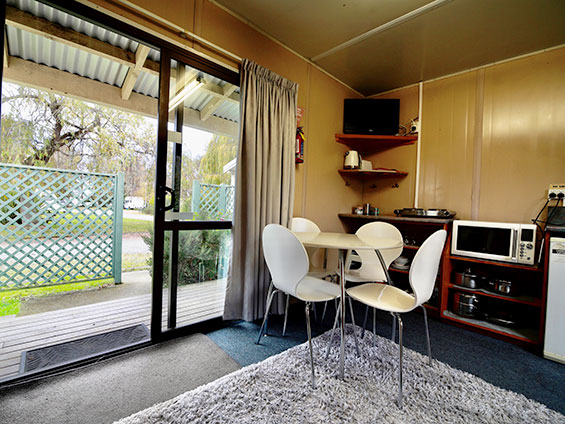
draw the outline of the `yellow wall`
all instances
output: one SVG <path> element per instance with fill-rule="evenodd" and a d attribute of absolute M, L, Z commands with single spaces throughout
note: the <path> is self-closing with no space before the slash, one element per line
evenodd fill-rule
<path fill-rule="evenodd" d="M 548 184 L 565 182 L 565 47 L 446 78 L 424 83 L 421 137 L 421 168 L 418 206 L 426 208 L 446 208 L 456 211 L 459 218 L 516 222 L 529 222 L 543 205 Z M 343 165 L 343 154 L 348 148 L 335 142 L 334 134 L 342 131 L 343 98 L 360 96 L 252 28 L 206 0 L 170 0 L 159 2 L 148 0 L 132 0 L 139 6 L 240 56 L 251 59 L 300 84 L 298 104 L 306 110 L 303 119 L 306 134 L 305 163 L 296 167 L 295 215 L 313 219 L 325 230 L 342 230 L 336 213 L 350 211 L 353 205 L 370 202 L 385 214 L 391 214 L 394 209 L 414 206 L 416 159 L 416 144 L 367 155 L 374 165 L 409 171 L 405 178 L 388 178 L 367 183 L 354 182 L 348 187 L 336 171 Z M 227 56 L 216 53 L 199 44 L 178 36 L 178 29 L 159 24 L 119 3 L 102 0 L 82 0 L 91 5 L 97 5 L 106 11 L 142 25 L 146 30 L 160 34 L 171 41 L 219 59 L 231 66 L 237 66 L 237 62 Z M 413 86 L 376 97 L 401 98 L 401 124 L 418 115 L 418 86 Z"/>
<path fill-rule="evenodd" d="M 549 183 L 565 183 L 565 47 L 433 81 L 423 84 L 423 98 L 419 206 L 426 208 L 445 208 L 456 211 L 458 218 L 492 221 L 530 222 L 544 205 Z M 412 176 L 400 180 L 398 189 L 391 189 L 389 180 L 378 185 L 382 190 L 368 190 L 366 183 L 363 199 L 381 207 L 386 213 L 397 207 L 412 206 Z M 415 145 L 391 150 L 382 155 L 383 163 L 372 161 L 378 165 L 394 167 L 415 174 Z M 407 92 L 418 88 L 412 87 L 387 93 L 386 97 L 401 98 L 401 110 L 417 111 L 410 118 L 417 115 L 418 96 L 407 96 Z"/>
<path fill-rule="evenodd" d="M 337 213 L 350 211 L 351 206 L 361 202 L 361 190 L 345 189 L 345 183 L 336 171 L 343 166 L 344 146 L 335 142 L 334 134 L 342 131 L 343 99 L 361 96 L 317 69 L 302 59 L 206 0 L 169 0 L 161 2 L 146 0 L 132 0 L 138 5 L 153 14 L 161 16 L 170 22 L 207 40 L 236 55 L 250 59 L 299 84 L 298 105 L 305 109 L 301 123 L 304 127 L 306 136 L 304 164 L 296 165 L 295 216 L 304 216 L 317 222 L 322 229 L 328 231 L 341 231 L 342 227 L 337 217 Z M 232 66 L 238 66 L 234 60 L 178 36 L 178 28 L 152 22 L 150 18 L 120 3 L 92 0 L 85 3 L 98 7 L 114 16 L 118 16 L 131 23 L 141 24 L 145 29 L 161 35 L 177 44 L 203 52 Z"/>

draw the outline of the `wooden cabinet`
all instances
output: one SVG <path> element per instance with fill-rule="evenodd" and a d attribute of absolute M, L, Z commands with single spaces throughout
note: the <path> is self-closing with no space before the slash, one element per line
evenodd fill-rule
<path fill-rule="evenodd" d="M 415 218 L 388 216 L 371 216 L 348 214 L 338 214 L 339 217 L 346 232 L 354 233 L 358 228 L 367 223 L 377 221 L 383 221 L 391 224 L 398 228 L 404 238 L 404 247 L 402 255 L 408 259 L 410 264 L 419 247 L 431 234 L 440 229 L 444 229 L 449 233 L 443 253 L 437 280 L 431 299 L 425 304 L 431 316 L 439 317 L 442 292 L 442 283 L 445 274 L 449 268 L 449 250 L 452 219 L 434 218 Z M 401 289 L 410 289 L 408 278 L 409 268 L 405 269 L 400 269 L 390 266 L 389 271 L 394 284 Z"/>
<path fill-rule="evenodd" d="M 388 149 L 406 145 L 414 144 L 418 136 L 401 136 L 379 135 L 338 134 L 337 134 L 335 136 L 337 142 L 346 145 L 352 149 L 358 151 L 363 155 L 376 152 L 376 151 Z M 399 177 L 406 176 L 407 172 L 398 170 L 388 169 L 361 170 L 355 169 L 343 169 L 338 171 L 342 177 L 346 180 L 350 178 L 363 179 L 390 177 Z"/>
<path fill-rule="evenodd" d="M 442 286 L 441 305 L 441 318 L 448 322 L 534 349 L 538 349 L 543 342 L 543 331 L 545 311 L 545 286 L 543 266 L 531 266 L 493 261 L 489 261 L 450 255 Z M 457 310 L 456 293 L 463 293 L 479 300 L 476 316 L 466 316 Z M 465 273 L 476 275 L 480 282 L 479 287 L 474 289 L 458 285 L 456 279 L 457 273 Z M 495 283 L 510 284 L 514 293 L 504 294 L 495 289 Z"/>

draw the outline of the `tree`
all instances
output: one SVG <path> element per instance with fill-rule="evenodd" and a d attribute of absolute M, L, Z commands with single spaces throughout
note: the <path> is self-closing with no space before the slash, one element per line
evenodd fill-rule
<path fill-rule="evenodd" d="M 211 141 L 205 154 L 200 163 L 200 173 L 202 177 L 202 182 L 210 184 L 230 184 L 230 175 L 223 172 L 223 167 L 237 156 L 237 142 L 234 138 L 223 136 L 215 135 Z"/>
<path fill-rule="evenodd" d="M 4 83 L 2 91 L 2 131 L 0 159 L 4 162 L 106 173 L 125 172 L 125 196 L 144 192 L 147 184 L 146 172 L 154 162 L 156 138 L 156 122 L 143 117 L 27 87 Z"/>

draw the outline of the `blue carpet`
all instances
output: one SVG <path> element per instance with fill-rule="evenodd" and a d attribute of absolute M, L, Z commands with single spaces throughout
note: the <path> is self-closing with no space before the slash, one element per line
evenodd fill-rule
<path fill-rule="evenodd" d="M 519 393 L 546 405 L 551 408 L 565 415 L 565 365 L 545 359 L 518 346 L 440 322 L 434 319 L 429 319 L 433 358 L 456 368 L 471 373 L 497 386 Z M 258 362 L 307 340 L 303 304 L 295 304 L 290 307 L 286 338 L 280 337 L 282 326 L 282 316 L 271 316 L 269 320 L 269 336 L 263 337 L 259 345 L 255 345 L 261 321 L 252 323 L 240 321 L 226 323 L 220 328 L 206 333 L 210 338 L 242 366 Z M 405 346 L 409 348 L 425 354 L 425 340 L 423 318 L 417 311 L 404 315 Z M 377 334 L 390 338 L 392 319 L 389 314 L 379 311 L 377 321 Z M 327 316 L 317 329 L 313 327 L 313 337 L 327 330 L 333 325 L 334 309 L 332 305 Z M 364 306 L 355 305 L 356 325 L 361 325 L 364 313 Z M 318 304 L 320 316 L 322 308 Z M 372 326 L 370 318 L 368 328 Z"/>

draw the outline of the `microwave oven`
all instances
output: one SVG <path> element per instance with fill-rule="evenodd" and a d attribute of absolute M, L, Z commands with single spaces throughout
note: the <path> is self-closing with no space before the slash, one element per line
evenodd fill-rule
<path fill-rule="evenodd" d="M 534 263 L 536 239 L 536 226 L 532 224 L 522 224 L 456 220 L 453 223 L 451 254 L 482 259 L 533 265 Z"/>

